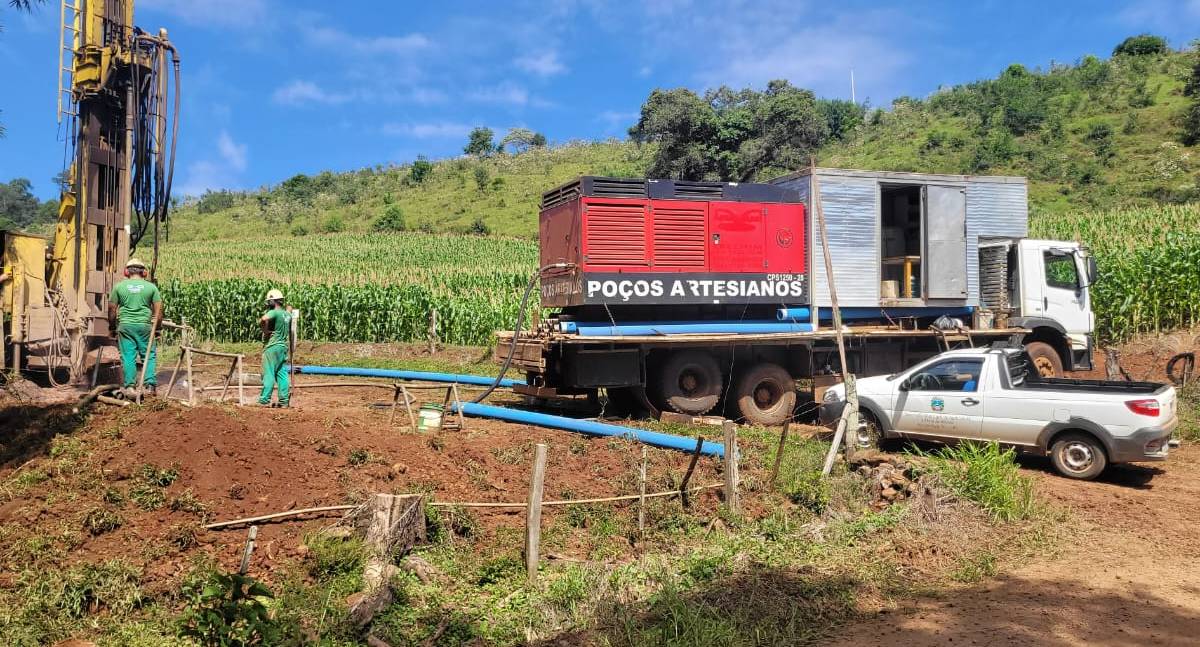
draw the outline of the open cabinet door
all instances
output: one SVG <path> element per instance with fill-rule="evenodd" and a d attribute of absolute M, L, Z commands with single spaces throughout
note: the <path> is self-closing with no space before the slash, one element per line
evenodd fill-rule
<path fill-rule="evenodd" d="M 923 187 L 925 210 L 926 251 L 925 256 L 926 297 L 930 299 L 965 299 L 967 295 L 967 275 L 965 189 L 958 187 L 929 185 Z"/>

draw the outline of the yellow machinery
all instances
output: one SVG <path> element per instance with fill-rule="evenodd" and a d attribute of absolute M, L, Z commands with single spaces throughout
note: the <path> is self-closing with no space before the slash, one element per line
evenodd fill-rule
<path fill-rule="evenodd" d="M 108 297 L 133 249 L 143 245 L 142 255 L 152 257 L 151 278 L 157 266 L 160 225 L 166 222 L 172 180 L 179 105 L 179 58 L 164 29 L 154 36 L 133 26 L 133 0 L 64 0 L 61 6 L 58 117 L 67 135 L 67 167 L 57 226 L 52 240 L 11 232 L 0 232 L 3 272 L 8 278 L 0 287 L 1 366 L 48 369 L 52 380 L 66 372 L 72 382 L 84 381 L 90 350 L 98 369 L 101 347 L 111 344 L 106 316 Z M 6 345 L 12 356 L 3 357 Z"/>

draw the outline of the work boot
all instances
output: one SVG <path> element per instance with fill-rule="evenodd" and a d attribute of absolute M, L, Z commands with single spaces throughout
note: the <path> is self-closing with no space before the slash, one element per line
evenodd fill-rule
<path fill-rule="evenodd" d="M 146 385 L 144 392 L 144 394 L 152 397 L 157 397 L 157 387 L 154 383 L 150 385 Z"/>

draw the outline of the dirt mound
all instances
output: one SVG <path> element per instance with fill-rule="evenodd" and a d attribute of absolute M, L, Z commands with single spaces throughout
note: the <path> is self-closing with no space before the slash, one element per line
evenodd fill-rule
<path fill-rule="evenodd" d="M 288 410 L 210 405 L 193 408 L 172 404 L 124 410 L 102 410 L 71 438 L 87 445 L 87 460 L 98 474 L 79 498 L 46 497 L 46 488 L 34 487 L 0 506 L 0 523 L 20 523 L 32 533 L 42 524 L 75 523 L 86 511 L 113 507 L 106 497 L 127 499 L 119 508 L 121 526 L 93 537 L 85 532 L 70 562 L 120 557 L 148 567 L 150 577 L 175 575 L 187 568 L 189 549 L 179 547 L 180 529 L 195 529 L 203 518 L 225 520 L 301 508 L 362 502 L 369 493 L 428 492 L 434 500 L 454 502 L 522 502 L 527 495 L 534 444 L 549 444 L 545 498 L 581 498 L 636 493 L 641 447 L 625 440 L 593 438 L 574 433 L 468 418 L 466 430 L 417 435 L 401 425 L 389 426 L 387 412 L 369 408 L 384 390 L 355 389 L 302 394 L 299 408 Z M 298 554 L 303 534 L 332 520 L 307 520 L 263 525 L 255 558 L 256 572 L 269 572 L 272 561 Z M 128 500 L 144 478 L 146 464 L 175 475 L 163 493 L 167 504 L 148 512 Z M 245 530 L 198 532 L 195 538 L 227 567 L 236 564 Z M 670 489 L 671 474 L 680 475 L 689 457 L 676 451 L 650 450 L 650 489 Z M 494 533 L 502 526 L 523 527 L 521 509 L 472 510 L 477 532 Z M 719 482 L 715 460 L 701 460 L 693 483 Z M 695 497 L 703 510 L 716 505 L 715 493 Z M 54 472 L 49 456 L 31 464 L 31 468 Z M 25 453 L 45 456 L 49 439 L 41 435 L 43 442 Z M 180 498 L 200 504 L 169 505 Z M 548 519 L 560 512 L 547 509 Z"/>

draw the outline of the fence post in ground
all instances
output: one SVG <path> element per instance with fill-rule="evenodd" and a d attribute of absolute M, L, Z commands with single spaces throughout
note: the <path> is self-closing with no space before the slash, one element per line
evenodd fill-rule
<path fill-rule="evenodd" d="M 195 405 L 195 390 L 193 368 L 193 358 L 191 348 L 187 347 L 185 350 L 185 358 L 188 386 L 188 401 L 189 405 Z"/>
<path fill-rule="evenodd" d="M 647 449 L 643 444 L 642 449 L 642 459 L 639 478 L 639 497 L 638 520 L 638 526 L 639 534 L 644 533 L 645 525 L 645 511 L 647 468 Z"/>
<path fill-rule="evenodd" d="M 236 361 L 238 378 L 238 390 L 239 406 L 245 406 L 244 379 L 244 355 L 239 354 L 239 355 Z"/>
<path fill-rule="evenodd" d="M 782 458 L 785 450 L 786 443 L 790 428 L 791 421 L 790 419 L 785 422 L 781 432 L 780 438 L 770 480 L 773 485 L 776 481 L 780 470 Z"/>
<path fill-rule="evenodd" d="M 532 583 L 536 581 L 538 572 L 538 558 L 540 539 L 540 526 L 543 491 L 547 452 L 547 445 L 539 442 L 536 447 L 527 511 L 527 529 L 525 547 L 525 555 L 528 581 Z"/>
<path fill-rule="evenodd" d="M 688 483 L 694 471 L 700 455 L 704 440 L 702 436 L 698 436 L 696 440 L 696 445 L 691 457 L 688 467 L 679 486 L 681 503 L 684 510 L 688 509 L 690 504 L 688 496 Z"/>
<path fill-rule="evenodd" d="M 249 529 L 240 564 L 239 570 L 239 574 L 244 575 L 248 572 L 251 556 L 255 546 L 258 529 L 257 525 L 251 525 Z"/>
<path fill-rule="evenodd" d="M 723 423 L 724 439 L 725 494 L 726 504 L 732 514 L 740 514 L 740 503 L 738 495 L 738 460 L 736 424 L 728 420 Z"/>

